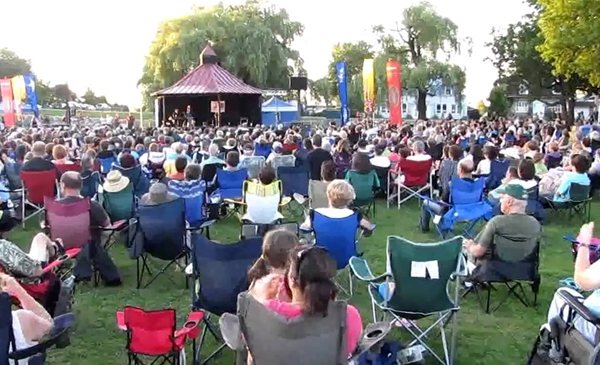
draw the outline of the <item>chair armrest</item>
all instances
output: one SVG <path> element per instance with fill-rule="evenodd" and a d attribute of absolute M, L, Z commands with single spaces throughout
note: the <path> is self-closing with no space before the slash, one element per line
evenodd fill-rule
<path fill-rule="evenodd" d="M 119 230 L 126 227 L 128 223 L 128 221 L 126 220 L 120 220 L 115 222 L 114 222 L 110 225 L 106 227 L 102 227 L 103 230 Z"/>
<path fill-rule="evenodd" d="M 42 270 L 42 274 L 46 274 L 50 272 L 56 268 L 60 266 L 65 262 L 75 257 L 80 253 L 82 249 L 80 248 L 73 248 L 66 251 L 65 254 L 50 263 L 45 267 Z"/>
<path fill-rule="evenodd" d="M 124 312 L 122 311 L 118 311 L 117 310 L 116 315 L 117 328 L 123 331 L 127 331 L 127 327 L 125 321 Z"/>
<path fill-rule="evenodd" d="M 191 226 L 186 228 L 186 230 L 190 231 L 194 231 L 201 230 L 208 227 L 212 226 L 215 222 L 216 224 L 216 220 L 206 220 L 204 221 L 203 221 L 199 224 L 195 226 Z"/>
<path fill-rule="evenodd" d="M 186 321 L 181 329 L 175 332 L 175 337 L 186 336 L 193 339 L 197 338 L 200 333 L 200 324 L 204 317 L 204 311 L 194 311 L 189 314 Z"/>
<path fill-rule="evenodd" d="M 349 357 L 349 362 L 357 361 L 360 355 L 370 350 L 374 346 L 380 343 L 388 334 L 391 330 L 391 322 L 378 322 L 367 325 L 363 332 L 355 350 L 353 352 Z"/>
<path fill-rule="evenodd" d="M 189 276 L 194 276 L 193 263 L 189 263 L 184 270 L 184 273 Z"/>
<path fill-rule="evenodd" d="M 582 317 L 584 320 L 593 324 L 598 328 L 600 328 L 600 318 L 593 314 L 586 306 L 570 293 L 565 290 L 558 290 L 557 293 L 565 302 L 569 308 L 576 312 L 578 316 Z"/>
<path fill-rule="evenodd" d="M 384 281 L 389 276 L 388 272 L 378 276 L 374 276 L 366 260 L 355 256 L 352 256 L 349 261 L 349 266 L 353 273 L 359 280 L 369 282 L 371 283 Z"/>

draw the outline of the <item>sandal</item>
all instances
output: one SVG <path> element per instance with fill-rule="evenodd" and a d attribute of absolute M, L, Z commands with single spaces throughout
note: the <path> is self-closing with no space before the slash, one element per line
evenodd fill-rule
<path fill-rule="evenodd" d="M 62 239 L 58 238 L 53 241 L 53 246 L 55 250 L 55 258 L 61 257 L 61 256 L 65 255 L 66 251 L 64 247 Z"/>

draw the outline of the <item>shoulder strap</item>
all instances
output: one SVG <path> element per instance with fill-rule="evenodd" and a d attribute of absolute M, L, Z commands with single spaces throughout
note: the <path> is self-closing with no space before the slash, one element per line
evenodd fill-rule
<path fill-rule="evenodd" d="M 348 363 L 348 350 L 346 345 L 347 339 L 346 341 L 347 313 L 347 303 L 343 301 L 336 301 L 336 315 L 339 319 L 338 349 L 339 354 L 338 363 L 341 365 Z"/>

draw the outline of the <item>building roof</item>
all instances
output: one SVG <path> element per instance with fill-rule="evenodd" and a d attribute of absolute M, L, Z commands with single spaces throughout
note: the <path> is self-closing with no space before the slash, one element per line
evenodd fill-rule
<path fill-rule="evenodd" d="M 166 95 L 192 95 L 215 94 L 235 94 L 258 95 L 262 95 L 262 90 L 248 85 L 223 68 L 218 63 L 218 59 L 212 47 L 206 46 L 201 55 L 201 60 L 200 65 L 190 72 L 180 80 L 173 85 L 157 92 L 153 95 L 161 96 Z"/>

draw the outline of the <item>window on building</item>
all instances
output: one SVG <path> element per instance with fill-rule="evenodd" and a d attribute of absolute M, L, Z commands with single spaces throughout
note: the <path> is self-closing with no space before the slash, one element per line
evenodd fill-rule
<path fill-rule="evenodd" d="M 447 104 L 443 104 L 442 107 L 443 114 L 444 113 L 448 112 L 447 111 Z"/>
<path fill-rule="evenodd" d="M 457 105 L 453 104 L 451 106 L 451 113 L 453 113 L 453 114 L 457 112 L 456 106 Z"/>
<path fill-rule="evenodd" d="M 451 87 L 445 87 L 445 95 L 447 96 L 451 96 L 453 95 L 453 91 Z"/>
<path fill-rule="evenodd" d="M 518 112 L 527 112 L 527 111 L 529 107 L 529 103 L 525 100 L 518 100 L 515 105 L 515 111 Z"/>
<path fill-rule="evenodd" d="M 402 103 L 402 107 L 401 105 L 402 111 L 406 111 L 407 109 L 407 105 L 406 103 Z"/>
<path fill-rule="evenodd" d="M 436 107 L 436 113 L 439 114 L 441 113 L 441 104 L 437 104 Z"/>
<path fill-rule="evenodd" d="M 521 95 L 528 95 L 529 91 L 526 85 L 522 84 L 520 84 L 518 90 L 518 94 Z"/>

